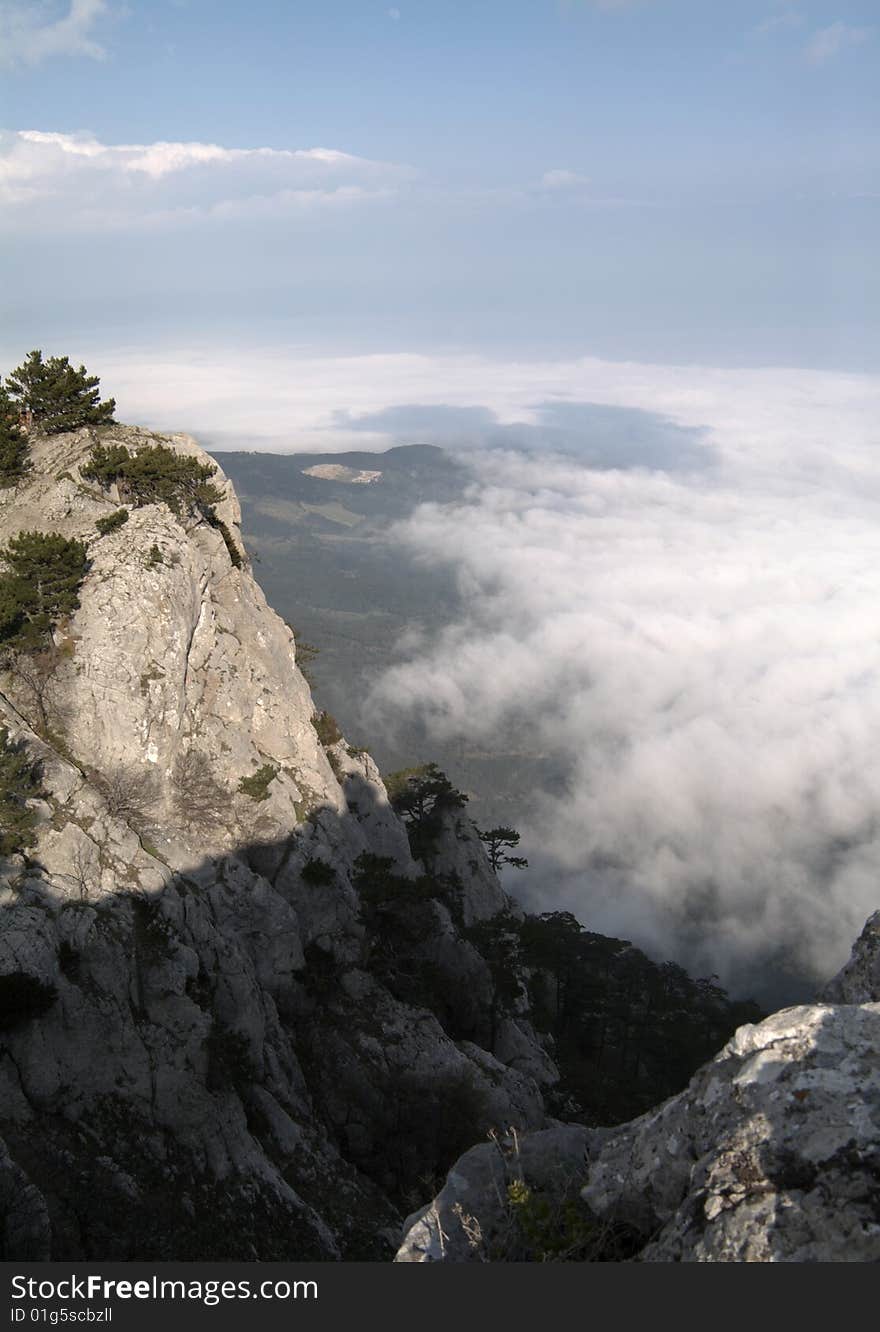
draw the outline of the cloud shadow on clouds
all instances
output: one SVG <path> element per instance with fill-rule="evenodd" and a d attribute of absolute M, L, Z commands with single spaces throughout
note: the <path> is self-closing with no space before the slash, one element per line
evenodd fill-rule
<path fill-rule="evenodd" d="M 333 428 L 392 436 L 398 443 L 431 443 L 454 449 L 514 449 L 525 453 L 550 452 L 572 458 L 587 468 L 601 470 L 645 469 L 672 473 L 701 471 L 714 467 L 718 458 L 704 427 L 680 425 L 664 416 L 646 410 L 579 401 L 541 401 L 530 408 L 531 421 L 503 421 L 488 406 L 462 406 L 447 404 L 399 404 L 364 414 L 334 413 Z"/>

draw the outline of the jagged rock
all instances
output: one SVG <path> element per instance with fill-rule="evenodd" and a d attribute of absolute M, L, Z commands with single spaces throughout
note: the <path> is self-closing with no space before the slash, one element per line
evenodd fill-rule
<path fill-rule="evenodd" d="M 880 1004 L 856 1006 L 815 1006 L 786 1009 L 759 1024 L 741 1028 L 716 1059 L 696 1075 L 687 1090 L 657 1110 L 610 1136 L 592 1164 L 583 1197 L 598 1215 L 624 1218 L 648 1239 L 641 1261 L 880 1261 Z"/>
<path fill-rule="evenodd" d="M 460 912 L 464 926 L 468 927 L 509 910 L 521 916 L 521 909 L 505 894 L 492 870 L 485 848 L 471 822 L 459 810 L 444 810 L 439 817 L 441 833 L 432 852 L 426 862 L 432 873 L 454 885 L 461 885 L 453 903 Z"/>
<path fill-rule="evenodd" d="M 530 1164 L 530 1145 L 551 1143 L 565 1169 L 556 1194 L 578 1183 L 591 1216 L 610 1233 L 625 1231 L 639 1262 L 747 1261 L 768 1262 L 880 1261 L 880 1003 L 806 1006 L 784 1010 L 758 1024 L 741 1027 L 717 1057 L 698 1072 L 685 1091 L 639 1119 L 617 1129 L 583 1130 L 568 1140 L 541 1132 L 523 1140 L 519 1155 L 524 1181 L 535 1188 L 545 1187 L 545 1177 Z M 484 1146 L 461 1157 L 434 1202 L 407 1222 L 398 1261 L 472 1260 L 486 1257 L 471 1240 L 476 1232 L 494 1244 L 510 1225 L 510 1209 L 503 1204 L 506 1164 Z"/>
<path fill-rule="evenodd" d="M 848 1004 L 876 1002 L 880 1001 L 880 910 L 868 919 L 861 934 L 854 945 L 850 959 L 841 970 L 823 989 L 819 997 L 823 1002 Z"/>
<path fill-rule="evenodd" d="M 0 549 L 18 530 L 37 528 L 88 541 L 91 563 L 77 612 L 56 632 L 57 662 L 43 701 L 51 724 L 38 736 L 33 694 L 15 670 L 0 673 L 0 722 L 40 765 L 37 844 L 0 864 L 0 1121 L 8 1155 L 0 1157 L 0 1214 L 6 1258 L 260 1258 L 383 1256 L 399 1219 L 398 1200 L 419 1165 L 444 1169 L 479 1126 L 538 1128 L 546 1121 L 538 1083 L 552 1080 L 550 1061 L 522 1014 L 494 1054 L 471 1039 L 493 990 L 490 969 L 459 927 L 512 909 L 465 819 L 441 831 L 434 848 L 438 864 L 454 883 L 456 919 L 439 899 L 413 901 L 412 926 L 431 925 L 417 964 L 431 969 L 436 1013 L 417 997 L 400 999 L 385 973 L 373 975 L 354 867 L 363 854 L 387 858 L 404 886 L 422 876 L 372 759 L 341 742 L 321 745 L 291 632 L 267 605 L 245 559 L 237 566 L 216 526 L 156 503 L 131 509 L 124 527 L 98 539 L 95 524 L 121 502 L 81 478 L 93 442 L 167 446 L 206 461 L 194 440 L 115 426 L 32 441 L 33 471 L 0 508 Z M 241 550 L 238 502 L 220 470 L 218 515 Z M 404 1111 L 414 1128 L 409 1140 L 398 1131 Z"/>

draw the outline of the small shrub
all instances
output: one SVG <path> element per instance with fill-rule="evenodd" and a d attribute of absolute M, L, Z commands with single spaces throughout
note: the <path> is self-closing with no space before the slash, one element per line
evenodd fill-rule
<path fill-rule="evenodd" d="M 303 881 L 311 886 L 319 887 L 332 886 L 336 881 L 336 873 L 331 864 L 319 859 L 312 859 L 303 866 L 300 872 Z"/>
<path fill-rule="evenodd" d="M 238 789 L 241 793 L 258 802 L 268 799 L 268 787 L 277 775 L 278 769 L 270 764 L 264 764 L 252 776 L 245 776 L 240 779 Z"/>
<path fill-rule="evenodd" d="M 313 714 L 311 720 L 321 745 L 326 748 L 338 743 L 343 738 L 342 733 L 334 717 L 326 709 Z"/>
<path fill-rule="evenodd" d="M 176 809 L 183 822 L 190 825 L 215 826 L 222 823 L 229 801 L 228 791 L 216 778 L 207 755 L 193 748 L 178 754 L 172 772 Z"/>
<path fill-rule="evenodd" d="M 118 765 L 107 771 L 93 774 L 94 781 L 103 796 L 110 814 L 125 819 L 136 819 L 146 814 L 156 802 L 158 795 L 156 776 L 151 769 L 142 767 L 136 763 Z"/>
<path fill-rule="evenodd" d="M 148 567 L 154 567 L 163 565 L 164 561 L 162 553 L 158 546 L 154 543 L 151 547 L 146 561 Z"/>
<path fill-rule="evenodd" d="M 104 536 L 112 532 L 117 530 L 129 520 L 129 513 L 127 509 L 121 508 L 112 513 L 100 518 L 96 522 L 96 527 L 100 535 Z"/>

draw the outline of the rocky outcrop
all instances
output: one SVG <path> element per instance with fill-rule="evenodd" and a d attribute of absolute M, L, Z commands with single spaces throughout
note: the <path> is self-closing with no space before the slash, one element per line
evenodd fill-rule
<path fill-rule="evenodd" d="M 878 916 L 873 916 L 855 947 L 852 959 L 823 993 L 831 1002 L 782 1010 L 759 1024 L 742 1026 L 717 1057 L 694 1076 L 686 1090 L 650 1113 L 621 1128 L 594 1130 L 555 1127 L 522 1140 L 513 1163 L 493 1145 L 476 1147 L 457 1162 L 434 1202 L 409 1219 L 397 1261 L 461 1261 L 510 1256 L 523 1200 L 510 1186 L 520 1180 L 539 1197 L 549 1198 L 563 1225 L 559 1200 L 578 1191 L 583 1205 L 576 1257 L 607 1258 L 603 1245 L 624 1235 L 631 1255 L 643 1262 L 880 1262 L 880 1004 L 876 1000 Z"/>
<path fill-rule="evenodd" d="M 310 690 L 297 667 L 295 637 L 267 605 L 241 549 L 237 500 L 221 472 L 217 524 L 157 503 L 130 508 L 125 525 L 99 538 L 95 521 L 119 508 L 121 498 L 83 479 L 81 469 L 96 439 L 135 450 L 158 442 L 206 460 L 192 439 L 107 426 L 33 441 L 33 470 L 16 492 L 0 492 L 0 548 L 19 530 L 36 529 L 88 541 L 90 564 L 77 613 L 57 629 L 51 658 L 36 675 L 24 658 L 0 674 L 0 724 L 39 767 L 37 844 L 0 862 L 0 1230 L 3 1258 L 228 1258 L 383 1257 L 399 1226 L 401 1202 L 421 1173 L 443 1170 L 474 1137 L 494 1125 L 538 1129 L 546 1122 L 541 1090 L 557 1073 L 525 1014 L 514 1014 L 492 1050 L 480 1044 L 477 1009 L 493 987 L 488 965 L 462 933 L 467 923 L 512 909 L 465 819 L 438 833 L 433 867 L 417 864 L 370 755 L 319 738 Z M 389 988 L 389 959 L 379 969 L 361 890 L 364 857 L 387 867 L 395 885 L 419 882 L 419 895 L 396 908 L 397 927 L 416 936 L 431 987 L 416 974 Z"/>
<path fill-rule="evenodd" d="M 848 1004 L 880 1002 L 880 910 L 868 919 L 861 934 L 854 945 L 850 959 L 841 970 L 824 988 L 819 997 L 823 1002 Z"/>

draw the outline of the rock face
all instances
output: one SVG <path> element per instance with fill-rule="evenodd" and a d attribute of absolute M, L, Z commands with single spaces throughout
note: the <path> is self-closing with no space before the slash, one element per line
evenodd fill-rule
<path fill-rule="evenodd" d="M 523 1179 L 530 1188 L 555 1198 L 578 1189 L 597 1233 L 627 1235 L 633 1256 L 644 1262 L 754 1261 L 759 1262 L 880 1261 L 880 1004 L 877 999 L 878 915 L 873 916 L 857 944 L 851 961 L 823 993 L 835 1002 L 786 1009 L 760 1023 L 741 1027 L 714 1060 L 699 1071 L 685 1091 L 628 1125 L 612 1130 L 580 1130 L 559 1126 L 524 1139 L 513 1163 L 493 1146 L 476 1147 L 457 1162 L 433 1203 L 409 1219 L 397 1261 L 473 1260 L 504 1253 L 516 1220 L 516 1200 L 509 1195 L 511 1180 Z"/>
<path fill-rule="evenodd" d="M 118 426 L 33 441 L 33 470 L 16 492 L 0 492 L 0 547 L 21 530 L 53 531 L 89 542 L 90 565 L 77 613 L 57 629 L 51 670 L 36 680 L 24 661 L 0 673 L 0 724 L 39 766 L 38 841 L 25 853 L 0 860 L 0 1258 L 290 1258 L 389 1257 L 404 1195 L 421 1172 L 444 1168 L 474 1138 L 475 1126 L 545 1124 L 541 1087 L 556 1079 L 555 1067 L 523 1014 L 511 1018 L 491 1049 L 481 1044 L 477 1010 L 492 984 L 487 963 L 461 933 L 467 923 L 513 909 L 491 872 L 481 844 L 463 818 L 439 834 L 429 893 L 400 903 L 396 921 L 424 926 L 423 964 L 432 974 L 432 1003 L 402 999 L 377 961 L 362 894 L 364 861 L 383 864 L 397 886 L 425 880 L 371 758 L 339 740 L 322 744 L 291 631 L 266 605 L 241 549 L 237 500 L 221 472 L 218 514 L 239 553 L 239 566 L 217 526 L 158 504 L 130 508 L 126 524 L 99 539 L 94 524 L 119 507 L 120 498 L 83 480 L 81 470 L 96 439 L 134 449 L 160 443 L 206 461 L 194 440 Z"/>
<path fill-rule="evenodd" d="M 824 1002 L 848 1004 L 880 1002 L 880 910 L 869 918 L 859 938 L 854 945 L 850 959 L 837 975 L 822 990 L 820 997 Z"/>

